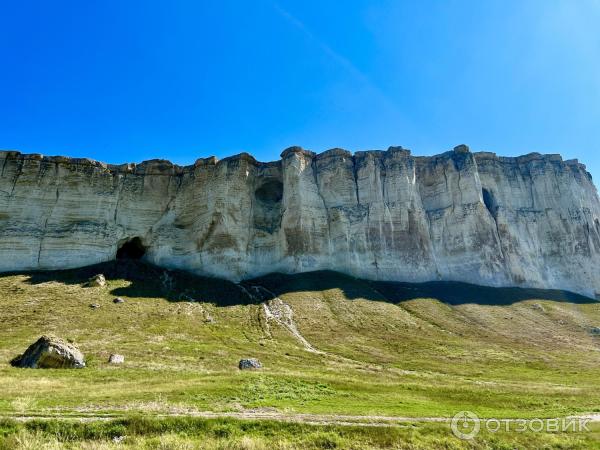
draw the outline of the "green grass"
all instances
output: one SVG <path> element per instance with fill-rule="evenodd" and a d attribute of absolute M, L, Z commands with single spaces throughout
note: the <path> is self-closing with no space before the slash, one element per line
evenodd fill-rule
<path fill-rule="evenodd" d="M 244 283 L 246 290 L 259 283 L 293 307 L 297 329 L 320 353 L 309 353 L 286 329 L 274 323 L 267 324 L 260 300 L 248 297 L 240 287 L 225 281 L 172 272 L 132 262 L 119 262 L 73 271 L 0 275 L 0 416 L 124 416 L 137 413 L 148 416 L 170 413 L 273 411 L 287 414 L 376 415 L 415 417 L 451 417 L 460 410 L 472 410 L 482 417 L 552 417 L 600 411 L 600 338 L 589 331 L 600 324 L 600 303 L 565 292 L 485 288 L 457 283 L 431 283 L 420 285 L 369 282 L 329 272 L 290 276 L 274 274 Z M 41 335 L 50 333 L 76 342 L 86 356 L 88 368 L 80 370 L 33 370 L 13 368 L 7 363 Z M 244 357 L 260 358 L 265 369 L 253 372 L 238 371 L 237 362 Z M 103 272 L 109 281 L 106 288 L 83 287 L 87 277 Z M 111 352 L 126 355 L 122 367 L 106 363 Z M 39 432 L 26 427 L 12 434 L 32 434 Z M 116 295 L 125 298 L 125 304 L 112 304 Z M 102 305 L 97 310 L 89 307 L 92 302 Z M 425 431 L 429 425 L 420 424 L 416 429 Z"/>
<path fill-rule="evenodd" d="M 451 435 L 448 424 L 430 423 L 405 423 L 401 426 L 389 427 L 318 425 L 285 422 L 223 419 L 173 418 L 164 419 L 131 417 L 117 420 L 89 422 L 60 420 L 44 421 L 38 420 L 21 423 L 8 420 L 0 421 L 0 450 L 20 448 L 83 448 L 106 449 L 115 448 L 188 449 L 192 448 L 211 449 L 332 449 L 341 448 L 364 449 L 488 449 L 547 448 L 582 449 L 600 448 L 598 440 L 600 431 L 597 427 L 591 429 L 589 433 L 532 433 L 481 432 L 474 440 L 459 440 Z"/>

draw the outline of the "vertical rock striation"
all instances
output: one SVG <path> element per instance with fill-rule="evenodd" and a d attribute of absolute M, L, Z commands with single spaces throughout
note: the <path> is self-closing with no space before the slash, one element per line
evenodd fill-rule
<path fill-rule="evenodd" d="M 295 146 L 284 151 L 280 162 L 262 163 L 245 153 L 218 161 L 214 158 L 201 159 L 191 166 L 181 167 L 162 160 L 115 166 L 89 160 L 0 152 L 0 271 L 39 270 L 76 267 L 114 259 L 119 254 L 138 255 L 157 265 L 238 280 L 275 271 L 290 272 L 329 269 L 371 279 L 411 281 L 451 280 L 498 286 L 523 286 L 566 289 L 592 296 L 600 293 L 600 201 L 590 176 L 578 161 L 563 161 L 559 155 L 532 154 L 515 158 L 499 157 L 492 153 L 471 153 L 465 145 L 434 157 L 415 157 L 401 147 L 354 153 L 335 148 L 318 155 Z"/>

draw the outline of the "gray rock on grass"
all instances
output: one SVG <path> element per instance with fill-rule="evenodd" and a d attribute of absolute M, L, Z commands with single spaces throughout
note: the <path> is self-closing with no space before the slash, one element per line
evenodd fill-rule
<path fill-rule="evenodd" d="M 88 280 L 87 285 L 89 287 L 105 287 L 106 285 L 106 280 L 104 275 L 102 274 L 97 274 L 92 277 Z"/>
<path fill-rule="evenodd" d="M 29 346 L 23 354 L 13 359 L 11 363 L 14 367 L 27 368 L 59 369 L 64 368 L 85 368 L 84 356 L 77 346 L 64 340 L 54 336 L 42 336 L 36 342 Z"/>
<path fill-rule="evenodd" d="M 262 365 L 258 359 L 254 358 L 249 358 L 245 359 L 241 359 L 239 363 L 239 368 L 240 370 L 244 370 L 261 369 Z"/>
<path fill-rule="evenodd" d="M 546 311 L 543 305 L 539 303 L 534 303 L 533 305 L 532 303 L 532 308 L 544 313 L 546 312 Z"/>

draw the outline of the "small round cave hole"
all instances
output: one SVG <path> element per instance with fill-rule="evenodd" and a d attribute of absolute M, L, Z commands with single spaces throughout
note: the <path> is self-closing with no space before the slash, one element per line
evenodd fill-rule
<path fill-rule="evenodd" d="M 272 204 L 279 203 L 283 196 L 283 185 L 280 181 L 276 180 L 270 180 L 261 185 L 255 192 L 256 198 L 260 201 L 266 204 Z"/>
<path fill-rule="evenodd" d="M 138 260 L 142 258 L 146 252 L 146 248 L 139 237 L 135 237 L 125 242 L 118 248 L 116 256 L 116 260 L 123 259 Z"/>

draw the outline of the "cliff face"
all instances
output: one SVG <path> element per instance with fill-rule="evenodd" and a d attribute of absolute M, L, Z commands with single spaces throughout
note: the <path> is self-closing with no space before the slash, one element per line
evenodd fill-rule
<path fill-rule="evenodd" d="M 590 176 L 578 161 L 563 161 L 560 156 L 535 154 L 514 158 L 499 157 L 491 153 L 472 153 L 463 145 L 435 157 L 415 157 L 402 148 L 352 153 L 337 148 L 318 155 L 296 147 L 285 150 L 280 161 L 261 164 L 245 153 L 219 161 L 214 158 L 198 160 L 193 166 L 179 167 L 161 159 L 116 167 L 89 160 L 0 152 L 0 271 L 70 268 L 114 259 L 122 246 L 133 239 L 145 253 L 143 257 L 154 264 L 237 280 L 276 271 L 289 272 L 329 269 L 371 279 L 410 281 L 451 280 L 501 286 L 524 286 L 566 289 L 593 296 L 600 293 L 600 201 Z"/>

